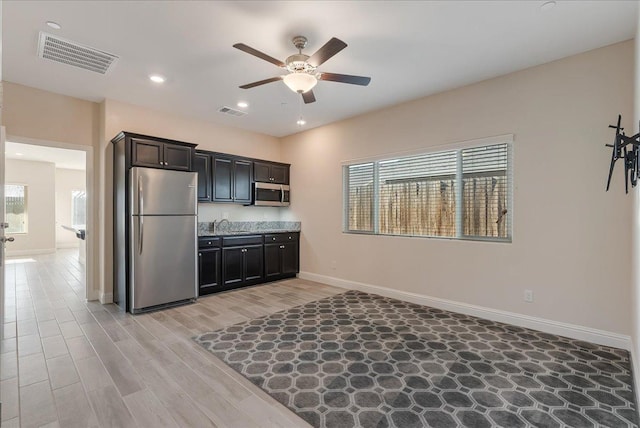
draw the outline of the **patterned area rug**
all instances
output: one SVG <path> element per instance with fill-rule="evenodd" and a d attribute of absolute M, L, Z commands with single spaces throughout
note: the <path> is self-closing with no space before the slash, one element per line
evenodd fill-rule
<path fill-rule="evenodd" d="M 197 342 L 315 427 L 489 427 L 555 427 L 636 426 L 636 413 L 628 351 L 616 349 L 355 291 L 344 293 L 196 337 Z"/>

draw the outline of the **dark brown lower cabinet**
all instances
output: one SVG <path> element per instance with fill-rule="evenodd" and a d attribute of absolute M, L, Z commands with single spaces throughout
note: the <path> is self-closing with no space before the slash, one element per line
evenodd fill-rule
<path fill-rule="evenodd" d="M 219 290 L 222 285 L 221 245 L 221 237 L 200 237 L 198 240 L 198 273 L 199 295 L 209 294 Z"/>
<path fill-rule="evenodd" d="M 223 276 L 223 282 L 225 286 L 234 285 L 247 285 L 250 283 L 256 283 L 261 281 L 263 277 L 262 271 L 263 267 L 262 245 L 246 245 L 241 247 L 223 247 L 222 252 Z"/>
<path fill-rule="evenodd" d="M 265 279 L 270 280 L 274 280 L 294 276 L 299 270 L 299 233 L 291 232 L 293 233 L 278 233 L 265 235 L 264 255 L 265 261 Z"/>
<path fill-rule="evenodd" d="M 199 274 L 200 296 L 220 291 L 282 279 L 295 276 L 299 270 L 299 233 L 280 233 L 261 235 L 241 235 L 217 237 L 199 237 Z"/>
<path fill-rule="evenodd" d="M 221 277 L 221 248 L 209 248 L 207 249 L 200 249 L 198 253 L 199 273 L 199 295 L 204 295 L 212 293 L 218 290 L 222 284 Z"/>
<path fill-rule="evenodd" d="M 265 244 L 264 249 L 265 257 L 265 279 L 270 280 L 293 276 L 299 271 L 299 258 L 298 241 L 293 242 Z"/>

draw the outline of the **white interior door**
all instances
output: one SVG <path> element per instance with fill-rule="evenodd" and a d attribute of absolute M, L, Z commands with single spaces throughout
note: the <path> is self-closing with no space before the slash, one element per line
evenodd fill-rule
<path fill-rule="evenodd" d="M 5 194 L 5 128 L 0 126 L 0 204 L 2 205 L 0 208 L 0 327 L 4 326 L 5 302 L 4 292 L 5 284 L 5 253 L 4 249 L 5 243 L 5 229 L 9 226 L 5 221 Z M 4 328 L 0 328 L 0 339 L 2 339 Z"/>

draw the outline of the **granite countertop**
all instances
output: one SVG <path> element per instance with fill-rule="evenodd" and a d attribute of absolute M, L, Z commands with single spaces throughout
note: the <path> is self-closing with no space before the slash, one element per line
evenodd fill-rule
<path fill-rule="evenodd" d="M 263 234 L 274 233 L 290 233 L 294 232 L 298 233 L 301 230 L 283 229 L 262 229 L 264 230 L 246 231 L 240 230 L 222 231 L 210 232 L 212 231 L 202 232 L 199 231 L 198 235 L 199 237 L 214 236 L 224 236 L 247 235 Z"/>
<path fill-rule="evenodd" d="M 214 229 L 214 222 L 198 222 L 198 237 L 213 236 L 222 236 L 245 235 L 272 233 L 283 233 L 300 232 L 300 222 L 276 221 L 239 222 L 225 222 L 216 224 Z"/>

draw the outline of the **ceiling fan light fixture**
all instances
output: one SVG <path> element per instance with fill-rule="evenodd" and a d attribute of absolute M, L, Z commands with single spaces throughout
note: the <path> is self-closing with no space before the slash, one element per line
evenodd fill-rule
<path fill-rule="evenodd" d="M 165 80 L 166 80 L 164 76 L 156 74 L 153 74 L 149 76 L 149 78 L 152 82 L 160 84 L 165 82 Z"/>
<path fill-rule="evenodd" d="M 313 75 L 304 72 L 300 73 L 291 73 L 284 76 L 283 79 L 284 83 L 293 91 L 297 93 L 303 93 L 307 92 L 313 88 L 317 83 L 317 78 Z"/>

